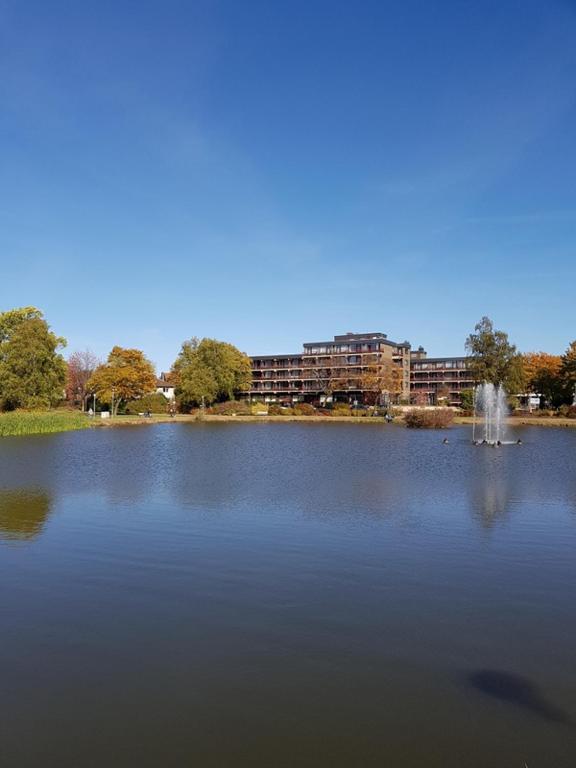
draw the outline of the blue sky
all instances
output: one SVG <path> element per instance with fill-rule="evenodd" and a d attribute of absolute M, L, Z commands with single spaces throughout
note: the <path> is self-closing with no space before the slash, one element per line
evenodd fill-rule
<path fill-rule="evenodd" d="M 318 340 L 348 331 L 382 330 L 392 338 L 425 345 L 430 354 L 462 354 L 465 336 L 485 313 L 523 350 L 563 351 L 576 333 L 576 3 L 566 1 L 498 0 L 340 2 L 336 0 L 251 1 L 102 0 L 97 3 L 1 0 L 0 11 L 0 308 L 39 305 L 56 331 L 69 339 L 69 350 L 89 347 L 104 357 L 113 344 L 141 347 L 162 370 L 171 364 L 183 340 L 193 335 L 227 339 L 249 353 L 297 352 L 305 340 Z"/>

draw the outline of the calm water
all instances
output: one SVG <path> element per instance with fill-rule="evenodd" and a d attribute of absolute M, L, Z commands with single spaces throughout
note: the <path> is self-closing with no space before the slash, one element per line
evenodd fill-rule
<path fill-rule="evenodd" d="M 383 425 L 169 425 L 0 440 L 0 764 L 9 768 L 48 766 L 180 767 L 387 766 L 393 768 L 575 767 L 576 763 L 576 430 L 525 429 L 522 446 L 497 449 L 471 447 L 468 428 L 451 429 L 449 446 L 440 442 L 445 433 L 417 432 Z"/>

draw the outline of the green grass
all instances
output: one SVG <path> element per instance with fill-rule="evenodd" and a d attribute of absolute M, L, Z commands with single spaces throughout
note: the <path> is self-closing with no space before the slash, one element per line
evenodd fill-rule
<path fill-rule="evenodd" d="M 37 412 L 13 411 L 15 412 L 0 413 L 0 437 L 53 433 L 83 429 L 90 426 L 90 419 L 79 412 L 61 411 Z"/>

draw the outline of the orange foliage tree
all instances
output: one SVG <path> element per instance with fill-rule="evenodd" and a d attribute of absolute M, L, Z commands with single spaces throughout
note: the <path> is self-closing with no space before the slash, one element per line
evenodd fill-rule
<path fill-rule="evenodd" d="M 112 405 L 114 415 L 116 415 L 121 404 L 126 401 L 140 398 L 155 391 L 156 381 L 154 367 L 141 350 L 135 349 L 127 349 L 115 346 L 110 353 L 106 363 L 98 367 L 89 379 L 87 386 L 90 392 L 94 392 L 99 399 Z"/>
<path fill-rule="evenodd" d="M 522 367 L 528 390 L 541 395 L 545 402 L 554 404 L 561 395 L 562 383 L 561 379 L 562 357 L 544 352 L 531 352 L 522 355 Z"/>

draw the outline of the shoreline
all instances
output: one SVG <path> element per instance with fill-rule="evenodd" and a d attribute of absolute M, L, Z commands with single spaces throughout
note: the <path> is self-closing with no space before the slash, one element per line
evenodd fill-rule
<path fill-rule="evenodd" d="M 241 415 L 225 415 L 207 414 L 200 418 L 194 414 L 178 414 L 173 417 L 161 415 L 154 415 L 149 418 L 126 416 L 118 416 L 113 419 L 97 420 L 91 425 L 97 428 L 109 428 L 167 423 L 317 423 L 387 424 L 386 418 L 378 416 L 323 416 Z M 543 427 L 576 428 L 576 419 L 569 419 L 557 417 L 530 417 L 508 417 L 506 421 L 507 426 L 539 426 Z M 473 417 L 463 416 L 455 416 L 453 426 L 473 425 Z M 405 426 L 401 417 L 389 423 L 394 426 Z"/>

